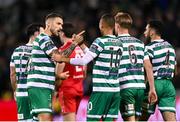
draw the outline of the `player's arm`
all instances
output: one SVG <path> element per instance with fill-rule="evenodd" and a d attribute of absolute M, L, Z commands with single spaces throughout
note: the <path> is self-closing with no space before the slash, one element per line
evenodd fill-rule
<path fill-rule="evenodd" d="M 90 49 L 83 43 L 80 45 L 80 47 L 83 51 L 85 53 Z"/>
<path fill-rule="evenodd" d="M 153 68 L 151 63 L 149 59 L 145 59 L 147 60 L 144 60 L 144 67 L 146 71 L 147 77 L 149 84 L 150 88 L 149 92 L 148 99 L 150 103 L 155 103 L 157 100 L 157 95 L 155 90 L 154 81 L 153 72 Z"/>
<path fill-rule="evenodd" d="M 60 57 L 56 55 L 54 55 L 53 54 L 52 59 L 58 62 L 64 62 L 69 63 L 73 65 L 86 65 L 96 57 L 93 57 L 90 52 L 89 50 L 82 58 L 67 58 L 62 56 Z"/>
<path fill-rule="evenodd" d="M 173 76 L 177 76 L 178 75 L 178 71 L 177 64 L 175 65 L 175 69 L 174 73 L 175 75 Z"/>
<path fill-rule="evenodd" d="M 14 66 L 10 66 L 10 74 L 11 84 L 14 92 L 16 90 L 17 86 L 16 74 L 15 67 Z"/>
<path fill-rule="evenodd" d="M 77 45 L 81 45 L 83 42 L 83 36 L 82 35 L 85 31 L 84 30 L 82 31 L 78 34 L 73 37 L 73 41 L 74 40 L 68 49 L 64 50 L 62 53 L 65 57 L 69 57 L 69 56 L 75 48 Z"/>
<path fill-rule="evenodd" d="M 62 80 L 63 80 L 67 79 L 69 76 L 69 71 L 63 72 L 65 65 L 65 63 L 57 63 L 55 71 L 56 76 L 55 85 L 55 89 L 58 91 L 60 84 L 61 86 Z"/>
<path fill-rule="evenodd" d="M 52 51 L 53 52 L 49 55 L 52 57 L 52 56 L 56 56 L 60 58 L 61 58 L 63 54 L 64 57 L 69 57 L 69 56 L 73 51 L 76 47 L 78 45 L 83 43 L 83 38 L 82 34 L 86 31 L 83 31 L 78 34 L 74 36 L 73 40 L 74 40 L 70 46 L 70 47 L 65 50 L 61 52 L 60 53 L 57 49 Z"/>
<path fill-rule="evenodd" d="M 174 76 L 177 76 L 178 74 L 178 70 L 177 61 L 175 57 L 175 67 L 174 72 Z"/>

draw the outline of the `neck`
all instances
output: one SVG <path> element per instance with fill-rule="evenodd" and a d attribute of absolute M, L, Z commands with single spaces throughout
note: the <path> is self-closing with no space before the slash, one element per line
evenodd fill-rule
<path fill-rule="evenodd" d="M 28 43 L 31 44 L 32 44 L 35 39 L 34 35 L 33 37 L 32 35 L 29 39 Z"/>
<path fill-rule="evenodd" d="M 152 42 L 154 40 L 160 40 L 161 38 L 161 36 L 155 35 L 156 36 L 152 36 L 151 38 Z"/>
<path fill-rule="evenodd" d="M 47 28 L 45 28 L 44 33 L 48 35 L 49 36 L 51 36 L 53 34 L 49 31 L 51 30 Z"/>
<path fill-rule="evenodd" d="M 103 34 L 104 36 L 107 35 L 113 35 L 113 30 L 105 30 Z"/>
<path fill-rule="evenodd" d="M 118 31 L 118 35 L 125 34 L 129 34 L 129 30 L 127 29 L 122 29 L 122 28 Z"/>

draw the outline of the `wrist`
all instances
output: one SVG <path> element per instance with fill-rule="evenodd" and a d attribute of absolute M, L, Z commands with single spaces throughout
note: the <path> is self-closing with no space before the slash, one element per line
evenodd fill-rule
<path fill-rule="evenodd" d="M 150 90 L 153 91 L 155 90 L 155 87 L 150 87 Z"/>
<path fill-rule="evenodd" d="M 76 46 L 79 44 L 75 41 L 73 41 L 73 44 Z"/>

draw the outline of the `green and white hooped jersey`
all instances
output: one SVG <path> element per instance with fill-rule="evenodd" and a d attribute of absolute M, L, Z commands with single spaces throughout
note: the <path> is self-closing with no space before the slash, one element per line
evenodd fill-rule
<path fill-rule="evenodd" d="M 43 33 L 41 33 L 35 40 L 33 43 L 32 55 L 31 57 L 30 70 L 28 74 L 28 80 L 27 84 L 28 88 L 33 87 L 45 88 L 54 90 L 55 74 L 55 65 L 53 61 L 51 59 L 50 54 L 51 54 L 53 50 L 57 49 L 54 44 L 52 40 L 51 40 L 49 36 Z"/>
<path fill-rule="evenodd" d="M 174 75 L 174 73 L 176 62 L 176 56 L 175 51 L 171 44 L 166 41 L 165 41 L 162 39 L 158 40 L 155 40 L 146 46 L 145 50 L 146 50 L 149 57 L 152 62 L 153 68 L 154 78 L 157 79 L 172 79 Z"/>
<path fill-rule="evenodd" d="M 10 67 L 11 65 L 11 67 L 15 67 L 16 74 L 17 86 L 16 93 L 16 97 L 24 97 L 28 96 L 27 89 L 27 80 L 28 66 L 28 62 L 29 64 L 32 48 L 32 44 L 25 44 L 27 45 L 23 45 L 16 48 L 13 53 L 11 57 Z"/>
<path fill-rule="evenodd" d="M 92 77 L 93 85 L 93 92 L 119 92 L 120 90 L 119 85 L 118 74 L 119 64 L 121 59 L 122 51 L 123 51 L 122 44 L 116 37 L 112 35 L 107 35 L 109 36 L 105 36 L 97 38 L 95 40 L 92 44 L 89 50 L 91 54 L 94 58 L 95 62 L 94 61 L 93 72 L 93 79 Z"/>
<path fill-rule="evenodd" d="M 144 50 L 144 45 L 142 41 L 136 38 L 131 36 L 128 34 L 122 34 L 124 35 L 119 35 L 118 37 L 121 41 L 123 45 L 123 49 L 122 58 L 120 62 L 119 75 L 120 87 L 121 89 L 132 88 L 141 89 L 145 89 L 144 76 L 144 64 L 143 66 L 145 53 Z"/>

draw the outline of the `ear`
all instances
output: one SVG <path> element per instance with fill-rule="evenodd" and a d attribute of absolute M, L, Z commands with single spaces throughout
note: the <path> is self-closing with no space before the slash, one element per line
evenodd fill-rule
<path fill-rule="evenodd" d="M 149 33 L 150 35 L 151 38 L 155 33 L 155 30 L 154 29 L 150 29 Z"/>
<path fill-rule="evenodd" d="M 46 22 L 46 27 L 49 28 L 50 26 L 50 22 L 51 22 L 49 18 Z"/>

